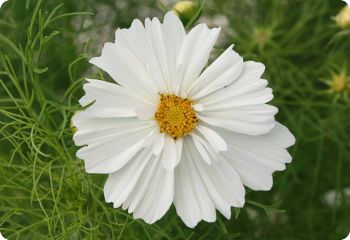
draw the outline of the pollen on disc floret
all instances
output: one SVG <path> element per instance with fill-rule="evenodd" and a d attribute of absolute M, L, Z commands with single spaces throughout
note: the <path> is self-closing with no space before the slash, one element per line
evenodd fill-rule
<path fill-rule="evenodd" d="M 155 113 L 154 118 L 158 123 L 160 128 L 160 132 L 166 133 L 175 139 L 175 140 L 188 134 L 193 130 L 198 122 L 198 119 L 194 110 L 192 107 L 193 102 L 188 99 L 184 99 L 173 94 L 160 94 L 160 100 L 158 106 L 157 112 Z"/>

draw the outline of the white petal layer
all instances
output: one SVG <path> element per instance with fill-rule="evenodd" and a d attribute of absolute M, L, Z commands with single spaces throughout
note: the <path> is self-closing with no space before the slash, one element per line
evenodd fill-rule
<path fill-rule="evenodd" d="M 201 158 L 200 154 L 196 149 L 190 138 L 184 138 L 183 155 L 181 162 L 175 170 L 175 188 L 174 203 L 178 214 L 187 226 L 192 227 L 196 226 L 199 221 L 204 220 L 213 223 L 216 219 L 216 208 L 226 217 L 230 219 L 231 213 L 231 207 L 242 207 L 244 203 L 245 190 L 239 176 L 235 170 L 224 158 L 217 161 L 213 161 L 211 165 L 206 164 Z"/>
<path fill-rule="evenodd" d="M 106 129 L 102 131 L 97 128 L 90 128 L 82 130 L 79 130 L 79 121 L 84 122 L 84 119 L 79 119 L 79 113 L 75 121 L 77 124 L 78 132 L 73 136 L 76 143 L 87 145 L 79 149 L 76 154 L 79 158 L 84 160 L 86 171 L 90 173 L 111 173 L 121 168 L 129 161 L 143 148 L 143 144 L 147 136 L 152 132 L 155 127 L 154 124 L 149 122 L 129 119 L 112 119 L 116 122 L 120 122 L 120 125 L 113 128 Z"/>
<path fill-rule="evenodd" d="M 139 61 L 147 71 L 150 77 L 151 84 L 156 86 L 157 91 L 163 93 L 173 93 L 180 80 L 181 76 L 178 76 L 178 57 L 181 46 L 186 34 L 184 27 L 178 17 L 174 13 L 170 12 L 165 15 L 163 24 L 162 25 L 156 17 L 151 21 L 150 19 L 146 19 L 144 27 L 140 20 L 134 20 L 130 29 L 118 29 L 116 33 L 116 44 L 128 49 Z"/>
<path fill-rule="evenodd" d="M 104 81 L 99 80 L 87 79 L 88 83 L 84 84 L 85 94 L 79 101 L 82 106 L 86 106 L 92 103 L 94 104 L 80 113 L 80 116 L 103 118 L 131 117 L 137 115 L 136 110 L 139 108 L 146 109 L 146 110 L 151 108 L 154 111 L 156 104 L 151 103 L 129 90 L 116 84 L 111 83 Z"/>
<path fill-rule="evenodd" d="M 123 209 L 128 209 L 129 213 L 134 213 L 134 218 L 141 218 L 146 222 L 150 224 L 160 219 L 167 211 L 172 204 L 174 191 L 174 175 L 173 171 L 168 171 L 163 168 L 159 157 L 154 155 L 151 148 L 148 148 L 141 151 L 127 164 L 121 169 L 110 175 L 105 185 L 104 190 L 105 198 L 107 202 L 113 202 L 114 207 L 117 208 L 123 205 Z"/>
<path fill-rule="evenodd" d="M 252 136 L 241 134 L 232 133 L 222 130 L 216 129 L 221 134 L 228 144 L 228 151 L 221 154 L 221 155 L 238 173 L 243 181 L 244 185 L 254 190 L 270 190 L 273 184 L 272 177 L 272 173 L 275 171 L 280 171 L 285 169 L 285 163 L 289 163 L 292 159 L 286 148 L 287 148 L 295 143 L 295 138 L 286 127 L 278 123 L 276 125 L 269 133 L 257 136 Z"/>
<path fill-rule="evenodd" d="M 145 20 L 145 26 L 138 20 L 134 20 L 130 29 L 118 29 L 116 33 L 116 44 L 131 52 L 135 59 L 130 56 L 127 59 L 129 63 L 136 63 L 137 69 L 143 74 L 146 70 L 148 78 L 145 79 L 156 87 L 157 91 L 163 93 L 178 93 L 184 97 L 186 96 L 188 89 L 192 84 L 194 79 L 197 79 L 208 61 L 210 53 L 218 37 L 220 28 L 208 29 L 205 24 L 201 24 L 192 29 L 187 35 L 181 21 L 174 13 L 170 12 L 165 15 L 163 24 L 156 18 Z M 117 68 L 114 75 L 112 71 L 108 71 L 112 77 L 117 74 Z M 100 67 L 104 64 L 98 64 L 94 59 L 93 63 Z M 140 78 L 135 78 L 138 82 L 142 82 Z"/>
<path fill-rule="evenodd" d="M 186 34 L 185 30 L 181 22 L 177 16 L 171 12 L 170 12 L 165 15 L 164 20 L 162 27 L 164 46 L 167 56 L 169 76 L 170 77 L 169 81 L 171 85 L 171 93 L 175 93 L 176 90 L 179 84 L 181 79 L 178 75 L 179 55 L 180 49 Z"/>
<path fill-rule="evenodd" d="M 241 73 L 243 66 L 243 58 L 236 53 L 236 52 L 232 50 L 232 45 L 227 50 L 218 57 L 200 76 L 192 85 L 193 86 L 190 91 L 189 94 L 190 99 L 196 100 L 205 96 L 219 89 L 223 88 L 227 86 L 237 79 L 237 78 Z"/>
<path fill-rule="evenodd" d="M 151 102 L 156 103 L 157 99 L 157 91 L 151 83 L 151 78 L 144 66 L 140 61 L 129 49 L 125 48 L 120 45 L 112 43 L 106 43 L 102 50 L 102 54 L 100 57 L 96 57 L 90 60 L 90 62 L 105 71 L 118 83 L 129 90 L 134 92 L 139 95 Z"/>
<path fill-rule="evenodd" d="M 197 79 L 200 74 L 207 63 L 211 52 L 214 45 L 218 37 L 220 32 L 220 28 L 209 29 L 205 24 L 200 24 L 195 27 L 188 33 L 184 39 L 180 52 L 179 59 L 179 64 L 181 64 L 185 67 L 184 72 L 183 79 L 181 83 L 181 88 L 180 95 L 183 97 L 187 97 L 189 89 L 193 83 L 194 80 Z"/>
<path fill-rule="evenodd" d="M 217 153 L 221 151 L 227 151 L 227 145 L 224 139 L 217 133 L 211 129 L 199 124 L 198 124 L 196 128 L 204 137 L 205 139 Z"/>
<path fill-rule="evenodd" d="M 176 144 L 173 138 L 168 135 L 166 135 L 164 141 L 165 139 L 164 145 L 164 149 L 162 153 L 162 163 L 163 167 L 167 170 L 173 170 L 177 164 L 177 159 L 178 159 L 177 155 L 177 151 Z"/>
<path fill-rule="evenodd" d="M 197 95 L 197 102 L 202 105 L 202 109 L 198 114 L 200 119 L 208 124 L 226 129 L 234 132 L 252 135 L 258 135 L 268 133 L 275 125 L 275 121 L 274 116 L 277 112 L 277 108 L 264 104 L 270 101 L 273 97 L 271 89 L 266 87 L 268 81 L 260 79 L 265 68 L 263 64 L 252 62 L 246 62 L 242 64 L 243 66 L 242 73 L 233 77 L 234 81 L 227 86 L 218 90 L 216 87 L 212 87 L 213 92 L 201 98 L 200 91 Z M 239 60 L 236 65 L 241 62 Z M 209 72 L 210 67 L 207 68 Z"/>

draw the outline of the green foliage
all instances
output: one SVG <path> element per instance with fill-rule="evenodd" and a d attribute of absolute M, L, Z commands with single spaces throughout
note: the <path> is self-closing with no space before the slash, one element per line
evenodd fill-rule
<path fill-rule="evenodd" d="M 202 222 L 194 229 L 189 229 L 182 223 L 173 207 L 162 220 L 152 225 L 134 219 L 126 212 L 105 203 L 103 195 L 103 187 L 106 176 L 86 174 L 82 161 L 75 157 L 76 148 L 72 141 L 71 116 L 80 109 L 77 101 L 82 95 L 82 86 L 85 77 L 109 78 L 88 64 L 88 59 L 99 54 L 102 42 L 113 41 L 115 28 L 129 26 L 132 19 L 163 15 L 165 3 L 159 8 L 156 1 L 89 0 L 65 1 L 37 1 L 9 0 L 0 10 L 0 232 L 9 239 L 175 239 L 342 239 L 350 230 L 350 202 L 343 189 L 350 186 L 350 105 L 344 99 L 334 102 L 333 97 L 322 92 L 326 87 L 320 80 L 328 77 L 330 65 L 334 65 L 333 56 L 339 56 L 339 69 L 350 69 L 348 59 L 350 34 L 345 30 L 338 29 L 332 19 L 344 5 L 340 0 L 267 0 L 255 1 L 207 0 L 202 10 L 202 19 L 211 19 L 218 15 L 225 15 L 229 24 L 223 27 L 223 33 L 216 54 L 234 42 L 236 50 L 248 60 L 260 61 L 266 65 L 266 77 L 274 90 L 275 98 L 272 103 L 280 108 L 277 120 L 288 126 L 296 136 L 298 142 L 291 150 L 294 161 L 284 172 L 275 174 L 273 190 L 268 192 L 248 192 L 246 206 L 242 209 L 232 209 L 233 216 L 230 221 L 219 215 L 216 223 L 211 224 Z M 328 206 L 322 198 L 328 190 L 335 190 L 339 197 L 334 206 Z"/>

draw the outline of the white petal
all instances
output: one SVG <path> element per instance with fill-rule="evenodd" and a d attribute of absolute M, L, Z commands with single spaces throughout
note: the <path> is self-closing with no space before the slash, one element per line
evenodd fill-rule
<path fill-rule="evenodd" d="M 136 19 L 132 23 L 131 27 L 128 29 L 118 29 L 116 33 L 116 44 L 121 46 L 126 49 L 127 49 L 139 60 L 143 67 L 148 73 L 150 77 L 146 80 L 150 81 L 150 84 L 154 85 L 158 92 L 162 92 L 166 91 L 166 87 L 164 82 L 162 78 L 161 70 L 159 67 L 158 60 L 153 48 L 153 45 L 143 25 L 140 20 Z"/>
<path fill-rule="evenodd" d="M 155 104 L 143 104 L 135 108 L 135 113 L 140 120 L 147 120 L 152 118 L 156 112 L 157 110 L 157 105 Z"/>
<path fill-rule="evenodd" d="M 244 62 L 242 72 L 237 78 L 236 81 L 234 81 L 228 86 L 201 99 L 200 98 L 200 103 L 207 105 L 211 104 L 215 104 L 220 105 L 224 102 L 230 102 L 230 98 L 253 92 L 265 88 L 268 81 L 260 79 L 265 70 L 265 66 L 260 63 L 249 61 Z"/>
<path fill-rule="evenodd" d="M 224 139 L 217 133 L 211 129 L 199 124 L 198 124 L 196 128 L 204 137 L 206 141 L 210 144 L 212 148 L 218 152 L 221 151 L 227 151 L 227 145 Z"/>
<path fill-rule="evenodd" d="M 165 134 L 158 131 L 157 133 L 156 131 L 156 136 L 153 147 L 153 151 L 155 155 L 159 155 L 162 151 L 164 146 L 165 136 Z"/>
<path fill-rule="evenodd" d="M 176 145 L 174 139 L 167 135 L 165 135 L 164 144 L 164 148 L 162 154 L 162 163 L 163 167 L 167 170 L 173 170 L 174 168 L 177 164 L 177 158 Z"/>
<path fill-rule="evenodd" d="M 216 100 L 211 96 L 214 100 L 210 102 L 202 103 L 202 99 L 200 102 L 204 105 L 206 110 L 215 111 L 221 109 L 227 109 L 235 107 L 263 104 L 265 104 L 273 99 L 272 88 L 266 88 L 266 80 L 258 80 L 253 85 L 249 85 L 244 89 L 239 89 L 240 92 L 234 91 L 229 92 L 225 89 L 216 93 L 212 94 L 218 97 Z M 222 95 L 219 97 L 219 92 L 221 92 Z"/>
<path fill-rule="evenodd" d="M 174 175 L 173 171 L 166 171 L 162 166 L 159 156 L 154 156 L 149 163 L 147 167 L 144 171 L 137 184 L 134 191 L 131 193 L 123 205 L 123 209 L 128 209 L 129 213 L 134 212 L 134 218 L 142 218 L 146 222 L 150 224 L 153 223 L 162 217 L 167 211 L 171 205 L 173 200 L 174 190 Z"/>
<path fill-rule="evenodd" d="M 90 134 L 97 134 L 103 131 L 105 132 L 99 136 L 103 137 L 106 132 L 111 132 L 114 130 L 119 131 L 132 129 L 133 128 L 139 126 L 141 121 L 137 117 L 121 118 L 104 118 L 94 117 L 83 115 L 81 115 L 81 112 L 78 112 L 73 116 L 72 121 L 73 125 L 79 130 L 75 133 L 74 138 L 78 135 L 83 134 Z M 85 145 L 90 138 L 90 136 L 82 136 L 81 138 L 82 142 L 75 142 L 78 146 Z M 144 121 L 143 124 L 155 125 L 153 123 Z"/>
<path fill-rule="evenodd" d="M 156 140 L 159 136 L 159 127 L 155 125 L 155 126 L 152 132 L 150 132 L 148 136 L 144 139 L 143 143 L 143 147 L 147 147 L 152 146 L 152 150 L 154 146 L 154 144 L 156 141 Z"/>
<path fill-rule="evenodd" d="M 86 79 L 88 81 L 83 86 L 85 94 L 79 101 L 82 106 L 86 106 L 96 100 L 96 104 L 107 106 L 111 107 L 116 105 L 122 108 L 131 108 L 134 104 L 146 103 L 146 101 L 133 92 L 114 83 L 110 83 L 102 80 Z"/>
<path fill-rule="evenodd" d="M 114 207 L 119 207 L 123 204 L 123 209 L 128 209 L 130 213 L 134 211 L 134 218 L 141 218 L 148 223 L 153 223 L 162 217 L 170 207 L 173 199 L 174 179 L 173 172 L 164 170 L 158 157 L 154 155 L 150 149 L 145 149 L 124 167 L 118 171 L 110 175 L 107 181 L 104 190 L 107 203 L 108 202 L 113 202 Z"/>
<path fill-rule="evenodd" d="M 193 105 L 193 108 L 194 110 L 199 112 L 204 110 L 204 106 L 201 104 L 197 104 Z"/>
<path fill-rule="evenodd" d="M 200 115 L 198 115 L 199 119 L 208 124 L 213 126 L 217 126 L 233 132 L 242 133 L 252 135 L 259 135 L 267 133 L 275 126 L 275 123 L 274 118 L 269 119 L 265 121 L 257 122 L 250 121 L 246 119 L 239 119 L 237 120 L 233 119 L 231 120 L 229 112 L 227 113 L 229 114 L 224 115 L 225 117 L 220 118 L 216 118 L 214 117 L 218 117 L 218 113 L 214 114 L 211 113 L 208 117 L 204 117 Z M 225 112 L 222 113 L 225 114 Z"/>
<path fill-rule="evenodd" d="M 164 18 L 164 22 L 162 26 L 162 33 L 164 44 L 164 48 L 166 52 L 167 58 L 167 63 L 169 74 L 170 89 L 170 93 L 175 93 L 178 85 L 179 85 L 179 79 L 177 75 L 177 67 L 178 57 L 183 40 L 185 38 L 186 34 L 185 30 L 179 18 L 172 12 L 168 12 Z"/>
<path fill-rule="evenodd" d="M 180 21 L 176 15 L 172 13 L 167 13 L 164 19 L 164 23 L 162 25 L 157 18 L 145 20 L 145 28 L 139 20 L 134 20 L 130 29 L 118 29 L 116 35 L 116 44 L 129 51 L 137 58 L 149 76 L 145 81 L 153 83 L 158 91 L 164 93 L 176 93 L 180 85 L 184 83 L 184 92 L 190 85 L 197 78 L 209 59 L 209 54 L 217 39 L 220 29 L 214 29 L 210 30 L 203 24 L 196 27 L 187 35 Z"/>
<path fill-rule="evenodd" d="M 116 44 L 112 43 L 106 43 L 103 48 L 101 57 L 96 57 L 90 60 L 90 62 L 105 71 L 117 82 L 124 87 L 138 94 L 144 98 L 154 102 L 157 95 L 157 90 L 150 84 L 151 82 L 150 77 L 143 65 L 128 49 Z"/>
<path fill-rule="evenodd" d="M 104 193 L 106 202 L 114 202 L 114 207 L 119 207 L 127 198 L 134 189 L 136 184 L 149 162 L 152 157 L 153 153 L 148 149 L 144 149 L 137 154 L 131 161 L 118 171 L 109 175 L 109 176 L 104 187 Z"/>
<path fill-rule="evenodd" d="M 159 161 L 160 157 L 155 155 L 152 155 L 152 157 L 142 174 L 142 175 L 135 188 L 138 191 L 133 191 L 126 200 L 123 205 L 123 209 L 128 209 L 128 212 L 131 213 L 135 211 L 136 207 L 138 207 L 141 203 L 142 205 L 143 198 L 147 190 L 155 175 L 156 168 L 157 169 L 159 169 L 159 164 L 161 168 L 161 162 Z M 165 171 L 164 167 L 163 170 Z"/>
<path fill-rule="evenodd" d="M 83 112 L 79 112 L 72 118 L 73 125 L 78 129 L 73 138 L 75 145 L 80 146 L 86 145 L 94 143 L 99 143 L 105 141 L 109 141 L 115 138 L 124 134 L 133 133 L 147 129 L 155 125 L 151 122 L 142 122 L 136 118 L 116 118 L 114 119 L 110 118 L 106 119 L 102 118 L 86 118 Z"/>
<path fill-rule="evenodd" d="M 182 155 L 183 142 L 183 138 L 178 138 L 180 139 L 177 139 L 175 143 L 176 143 L 176 148 L 177 156 L 176 165 L 178 165 L 181 159 Z"/>
<path fill-rule="evenodd" d="M 265 104 L 273 98 L 272 91 L 271 89 L 266 87 L 268 81 L 260 79 L 260 78 L 265 68 L 263 64 L 252 62 L 245 62 L 242 74 L 228 86 L 214 92 L 204 97 L 197 100 L 198 104 L 203 104 L 203 110 L 198 114 L 200 119 L 210 125 L 217 126 L 235 132 L 253 135 L 258 135 L 267 133 L 275 126 L 275 120 L 274 116 L 277 112 L 277 108 Z"/>
<path fill-rule="evenodd" d="M 230 218 L 231 214 L 231 206 L 238 207 L 242 207 L 244 203 L 245 190 L 238 175 L 234 169 L 227 163 L 225 159 L 221 159 L 217 162 L 213 162 L 210 166 L 200 160 L 199 152 L 195 150 L 192 142 L 186 138 L 183 151 L 184 153 L 182 161 L 175 171 L 175 188 L 174 203 L 178 214 L 188 227 L 195 227 L 201 219 L 212 223 L 216 219 L 215 208 L 219 210 L 225 217 Z"/>
<path fill-rule="evenodd" d="M 100 161 L 96 161 L 95 159 L 89 159 L 88 156 L 91 152 L 86 150 L 82 148 L 84 150 L 77 152 L 77 156 L 85 161 L 85 164 L 86 172 L 91 173 L 111 173 L 116 171 L 121 168 L 141 150 L 142 145 L 142 141 L 138 141 L 140 142 L 137 142 L 132 145 L 128 145 L 128 148 L 122 150 L 112 157 L 110 155 L 109 159 L 105 159 L 105 161 L 102 157 Z M 103 151 L 97 151 L 101 153 Z"/>
<path fill-rule="evenodd" d="M 152 21 L 146 18 L 145 25 L 145 28 L 139 20 L 134 20 L 130 28 L 131 29 L 118 29 L 116 33 L 116 44 L 120 45 L 132 52 L 139 60 L 150 75 L 150 80 L 157 88 L 158 92 L 167 93 L 175 93 L 175 87 L 179 85 L 178 66 L 178 56 L 183 40 L 186 35 L 185 29 L 177 16 L 173 12 L 168 12 L 164 18 L 164 22 L 162 25 L 156 17 Z"/>
<path fill-rule="evenodd" d="M 99 80 L 87 79 L 88 83 L 84 84 L 85 94 L 79 101 L 82 106 L 86 106 L 89 104 L 94 103 L 89 108 L 84 110 L 84 114 L 101 118 L 106 117 L 128 117 L 135 116 L 134 108 L 138 105 L 145 105 L 149 104 L 146 100 L 140 97 L 127 89 L 115 84 Z"/>
<path fill-rule="evenodd" d="M 81 116 L 90 117 L 90 118 L 94 117 L 99 118 L 118 118 L 131 117 L 136 115 L 134 110 L 132 109 L 123 109 L 115 107 L 104 107 L 96 105 L 94 106 L 92 108 L 92 106 L 87 109 L 81 111 L 80 114 Z"/>
<path fill-rule="evenodd" d="M 77 157 L 84 160 L 86 169 L 87 172 L 94 173 L 110 173 L 116 171 L 121 168 L 141 150 L 143 146 L 143 142 L 147 136 L 151 133 L 154 128 L 154 125 L 143 121 L 129 121 L 133 123 L 128 126 L 125 122 L 121 126 L 114 128 L 110 128 L 108 133 L 105 131 L 99 132 L 98 129 L 87 128 L 83 130 L 79 129 L 79 120 L 84 122 L 84 118 L 80 120 L 78 115 L 76 122 L 78 122 L 78 130 L 74 138 L 77 143 L 86 145 L 88 146 L 83 147 L 77 151 Z M 117 123 L 119 119 L 114 119 Z"/>
<path fill-rule="evenodd" d="M 221 154 L 239 174 L 244 184 L 245 185 L 254 190 L 270 190 L 273 184 L 272 177 L 272 172 L 286 169 L 285 168 L 285 163 L 291 162 L 291 157 L 285 148 L 291 146 L 295 140 L 293 136 L 286 127 L 278 123 L 276 125 L 269 133 L 257 136 L 252 136 L 227 132 L 223 130 L 217 129 L 217 130 L 225 139 L 228 145 L 228 151 Z"/>
<path fill-rule="evenodd" d="M 287 148 L 294 145 L 295 143 L 295 138 L 293 134 L 289 131 L 287 127 L 283 125 L 278 122 L 276 122 L 276 125 L 273 132 L 272 130 L 269 134 L 270 135 L 265 135 L 260 137 L 262 141 L 264 141 L 263 137 L 269 138 L 269 144 L 271 144 L 283 147 L 283 148 Z"/>
<path fill-rule="evenodd" d="M 183 160 L 175 172 L 175 187 L 174 204 L 175 204 L 177 213 L 188 227 L 194 228 L 202 218 L 209 222 L 213 222 L 216 220 L 216 216 L 215 207 L 195 166 L 192 162 L 191 155 L 190 157 L 187 152 Z"/>
<path fill-rule="evenodd" d="M 197 80 L 189 94 L 191 99 L 196 100 L 227 86 L 237 79 L 237 77 L 241 74 L 243 67 L 243 58 L 239 56 L 236 52 L 232 50 L 232 46 L 231 46 L 223 53 L 206 69 L 204 71 Z"/>
<path fill-rule="evenodd" d="M 203 69 L 207 63 L 212 49 L 218 37 L 220 32 L 220 28 L 208 29 L 205 24 L 199 24 L 190 31 L 186 36 L 183 41 L 179 57 L 179 64 L 183 64 L 186 68 L 181 88 L 181 97 L 187 97 L 187 93 L 189 88 L 198 77 Z"/>
<path fill-rule="evenodd" d="M 174 81 L 173 79 L 174 85 L 175 95 L 179 96 L 180 95 L 181 87 L 183 81 L 186 68 L 184 64 L 181 63 L 176 66 L 174 76 Z"/>
<path fill-rule="evenodd" d="M 167 61 L 167 54 L 164 43 L 163 38 L 164 38 L 160 22 L 157 18 L 153 18 L 151 22 L 151 20 L 147 18 L 145 21 L 145 26 L 146 32 L 149 38 L 153 49 L 153 53 L 156 58 L 158 61 L 157 63 L 159 67 L 160 73 L 162 80 L 165 84 L 166 88 L 166 92 L 170 92 L 171 90 L 171 83 L 169 71 Z"/>
<path fill-rule="evenodd" d="M 193 134 L 191 134 L 194 145 L 200 154 L 202 158 L 206 163 L 210 165 L 211 164 L 211 160 L 209 155 L 207 151 L 207 150 L 209 147 L 205 142 L 205 141 L 196 135 L 192 133 Z"/>

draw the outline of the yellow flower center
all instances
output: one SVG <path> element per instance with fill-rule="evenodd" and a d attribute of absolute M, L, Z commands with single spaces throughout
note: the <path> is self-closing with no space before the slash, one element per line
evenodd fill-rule
<path fill-rule="evenodd" d="M 154 118 L 158 123 L 160 128 L 160 132 L 165 132 L 176 140 L 177 138 L 182 137 L 186 135 L 192 131 L 195 127 L 198 121 L 198 119 L 192 106 L 192 101 L 188 99 L 184 99 L 175 95 L 160 94 L 160 100 L 157 111 L 154 116 Z"/>

